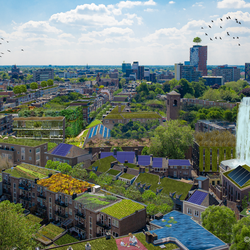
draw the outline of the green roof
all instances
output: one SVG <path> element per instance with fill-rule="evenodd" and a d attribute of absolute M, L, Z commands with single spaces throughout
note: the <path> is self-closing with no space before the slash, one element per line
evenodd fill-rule
<path fill-rule="evenodd" d="M 1 139 L 0 137 L 0 143 L 5 143 L 17 145 L 28 146 L 32 147 L 36 147 L 45 143 L 47 143 L 46 141 L 42 140 L 37 140 L 21 139 L 16 139 L 12 137 L 8 137 L 8 139 Z"/>
<path fill-rule="evenodd" d="M 100 211 L 111 216 L 118 219 L 121 219 L 130 215 L 136 212 L 137 211 L 145 208 L 143 205 L 128 199 L 123 199 L 122 201 L 115 204 L 106 208 L 105 208 Z"/>
<path fill-rule="evenodd" d="M 118 114 L 121 113 L 117 110 L 119 110 L 119 106 L 117 106 L 109 113 L 112 114 Z M 121 105 L 121 110 L 122 112 L 125 107 L 125 105 Z"/>
<path fill-rule="evenodd" d="M 117 161 L 115 160 L 117 159 L 112 156 L 107 156 L 109 157 L 106 157 L 102 159 L 100 159 L 94 162 L 88 169 L 92 170 L 92 167 L 98 167 L 97 171 L 100 172 L 105 172 L 109 170 L 110 168 L 111 161 L 112 162 Z"/>
<path fill-rule="evenodd" d="M 33 223 L 40 223 L 44 220 L 32 214 L 28 214 L 26 217 L 27 219 Z"/>
<path fill-rule="evenodd" d="M 87 129 L 88 129 L 97 125 L 103 122 L 99 121 L 101 120 L 96 119 L 90 123 L 86 128 Z"/>
<path fill-rule="evenodd" d="M 151 185 L 150 190 L 154 191 L 155 192 L 157 188 L 163 188 L 162 193 L 169 195 L 170 192 L 175 192 L 179 195 L 182 194 L 181 198 L 179 199 L 183 200 L 185 199 L 188 193 L 191 189 L 192 188 L 192 184 L 185 183 L 177 180 L 171 179 L 166 177 L 160 180 L 161 182 L 162 183 L 158 184 L 159 180 L 159 176 L 157 175 L 152 174 L 148 173 L 141 173 L 136 180 L 136 182 L 143 184 L 146 183 L 147 185 Z"/>
<path fill-rule="evenodd" d="M 107 173 L 107 174 L 114 175 L 114 176 L 118 175 L 121 171 L 116 170 L 112 169 L 110 169 Z"/>
<path fill-rule="evenodd" d="M 151 119 L 156 118 L 160 118 L 162 117 L 158 114 L 154 112 L 131 112 L 125 113 L 125 112 L 120 114 L 126 119 L 145 118 Z"/>
<path fill-rule="evenodd" d="M 241 189 L 242 189 L 250 185 L 250 180 L 249 180 L 242 186 L 241 186 L 229 177 L 229 174 L 236 169 L 233 169 L 229 171 L 223 173 L 226 177 L 238 187 Z M 250 172 L 250 167 L 246 165 L 241 166 L 244 168 L 249 172 Z"/>
<path fill-rule="evenodd" d="M 130 180 L 134 178 L 135 176 L 131 174 L 123 173 L 125 174 L 123 174 L 119 177 L 124 178 Z"/>
<path fill-rule="evenodd" d="M 125 119 L 119 114 L 110 114 L 108 115 L 103 119 Z"/>
<path fill-rule="evenodd" d="M 39 167 L 32 165 L 24 163 L 23 163 L 17 166 L 12 169 L 11 168 L 4 171 L 4 173 L 7 173 L 14 177 L 21 178 L 29 179 L 34 181 L 37 177 L 38 178 L 40 179 L 48 176 L 48 174 L 52 173 L 52 174 L 56 172 L 54 170 L 50 170 L 45 168 Z"/>
<path fill-rule="evenodd" d="M 110 196 L 101 195 L 95 194 L 84 193 L 83 195 L 79 196 L 74 200 L 78 202 L 79 202 L 84 205 L 84 207 L 88 209 L 95 210 L 102 208 L 115 202 L 118 200 L 116 197 L 112 196 L 112 198 L 110 198 Z"/>

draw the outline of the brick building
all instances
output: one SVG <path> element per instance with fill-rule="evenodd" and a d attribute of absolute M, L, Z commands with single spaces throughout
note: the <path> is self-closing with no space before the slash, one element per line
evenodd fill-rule
<path fill-rule="evenodd" d="M 216 68 L 212 69 L 212 75 L 215 76 L 223 76 L 224 80 L 224 82 L 237 81 L 240 79 L 240 69 L 239 69 L 236 67 L 229 67 L 226 65 L 222 65 L 224 66 L 219 66 Z"/>
<path fill-rule="evenodd" d="M 167 119 L 168 121 L 172 119 L 178 119 L 179 115 L 180 105 L 180 94 L 175 91 L 170 91 L 172 92 L 167 93 Z"/>
<path fill-rule="evenodd" d="M 4 135 L 11 134 L 13 131 L 13 124 L 12 124 L 13 122 L 12 115 L 5 115 L 7 116 L 1 115 L 0 118 L 0 135 Z"/>

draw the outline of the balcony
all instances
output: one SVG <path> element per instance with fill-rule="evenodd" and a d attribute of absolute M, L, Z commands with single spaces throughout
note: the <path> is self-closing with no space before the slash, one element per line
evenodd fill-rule
<path fill-rule="evenodd" d="M 103 223 L 102 224 L 99 220 L 99 223 L 97 220 L 96 225 L 103 228 L 107 230 L 110 230 L 111 228 L 112 227 L 107 225 Z"/>
<path fill-rule="evenodd" d="M 78 224 L 74 226 L 82 230 L 85 230 L 85 225 L 83 224 Z"/>
<path fill-rule="evenodd" d="M 55 215 L 56 215 L 62 218 L 68 218 L 68 214 L 63 214 L 62 212 L 56 211 L 55 210 Z"/>
<path fill-rule="evenodd" d="M 26 201 L 30 201 L 31 199 L 32 198 L 24 195 L 19 195 L 19 199 L 26 200 Z"/>
<path fill-rule="evenodd" d="M 3 184 L 10 185 L 11 185 L 11 182 L 8 180 L 3 180 Z"/>
<path fill-rule="evenodd" d="M 102 235 L 103 234 L 96 233 L 96 237 L 101 237 Z"/>
<path fill-rule="evenodd" d="M 55 204 L 63 207 L 68 207 L 68 203 L 62 202 L 61 200 L 57 199 L 55 202 Z"/>
<path fill-rule="evenodd" d="M 39 203 L 38 202 L 37 207 L 44 210 L 47 210 L 47 207 L 44 205 L 42 205 Z"/>
<path fill-rule="evenodd" d="M 46 199 L 46 198 L 45 194 L 41 193 L 37 193 L 37 197 L 44 199 Z"/>
<path fill-rule="evenodd" d="M 12 195 L 10 190 L 6 189 L 3 189 L 3 194 L 6 195 Z"/>
<path fill-rule="evenodd" d="M 79 211 L 77 209 L 75 212 L 75 215 L 84 219 L 85 219 L 85 215 Z"/>
<path fill-rule="evenodd" d="M 19 185 L 19 189 L 26 190 L 26 191 L 30 191 L 31 190 L 31 186 L 30 186 L 20 183 Z"/>

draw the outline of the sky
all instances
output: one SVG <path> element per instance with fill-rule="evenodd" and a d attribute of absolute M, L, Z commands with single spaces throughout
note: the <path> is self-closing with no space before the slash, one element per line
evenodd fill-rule
<path fill-rule="evenodd" d="M 131 63 L 138 60 L 140 65 L 172 65 L 189 60 L 189 49 L 194 45 L 193 38 L 199 36 L 202 40 L 201 45 L 208 45 L 208 65 L 243 65 L 250 60 L 250 1 L 240 0 L 219 0 L 211 1 L 207 0 L 199 2 L 191 0 L 154 0 L 136 1 L 94 0 L 88 1 L 80 0 L 0 0 L 1 11 L 0 20 L 0 39 L 0 54 L 0 65 L 87 65 L 120 65 L 124 62 Z M 235 18 L 241 23 L 236 23 Z M 231 20 L 225 18 L 231 16 Z"/>

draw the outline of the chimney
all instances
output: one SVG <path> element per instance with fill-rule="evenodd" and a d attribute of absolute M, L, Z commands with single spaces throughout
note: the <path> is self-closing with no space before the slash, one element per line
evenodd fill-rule
<path fill-rule="evenodd" d="M 128 173 L 127 172 L 128 167 L 126 166 L 124 166 L 123 171 L 124 173 Z"/>
<path fill-rule="evenodd" d="M 135 150 L 134 148 L 136 158 L 136 162 L 138 162 L 138 148 L 136 148 Z"/>
<path fill-rule="evenodd" d="M 150 154 L 151 160 L 153 163 L 153 154 Z"/>
<path fill-rule="evenodd" d="M 115 147 L 113 151 L 115 156 L 117 155 L 117 149 Z"/>
<path fill-rule="evenodd" d="M 139 169 L 140 165 L 139 164 L 136 165 Z"/>
<path fill-rule="evenodd" d="M 145 173 L 145 167 L 144 166 L 140 166 L 139 169 L 139 173 Z"/>
<path fill-rule="evenodd" d="M 121 105 L 119 103 L 118 108 L 118 112 L 121 113 Z"/>
<path fill-rule="evenodd" d="M 101 151 L 99 151 L 98 158 L 101 159 Z"/>
<path fill-rule="evenodd" d="M 128 160 L 125 160 L 124 163 L 128 163 Z"/>

